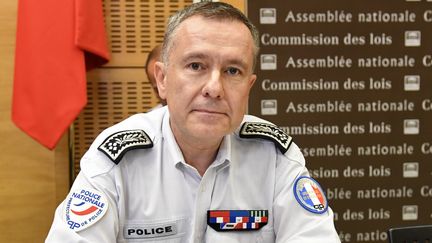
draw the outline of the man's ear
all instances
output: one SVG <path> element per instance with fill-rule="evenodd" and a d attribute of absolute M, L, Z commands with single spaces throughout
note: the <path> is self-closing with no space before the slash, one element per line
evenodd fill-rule
<path fill-rule="evenodd" d="M 252 74 L 249 79 L 249 83 L 250 89 L 251 89 L 257 78 L 256 74 Z"/>
<path fill-rule="evenodd" d="M 166 99 L 166 86 L 165 71 L 165 67 L 164 63 L 160 62 L 156 62 L 155 65 L 154 73 L 158 89 L 159 95 L 162 99 Z"/>

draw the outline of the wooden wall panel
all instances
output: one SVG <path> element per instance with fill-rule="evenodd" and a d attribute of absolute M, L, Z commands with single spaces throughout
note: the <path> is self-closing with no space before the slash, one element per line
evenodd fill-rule
<path fill-rule="evenodd" d="M 155 46 L 163 41 L 165 27 L 168 17 L 180 9 L 191 3 L 191 0 L 104 0 L 105 19 L 112 56 L 112 60 L 105 66 L 110 67 L 144 67 L 147 54 Z"/>
<path fill-rule="evenodd" d="M 94 139 L 102 130 L 120 121 L 133 114 L 147 111 L 158 104 L 150 84 L 147 79 L 144 68 L 111 68 L 107 69 L 98 69 L 93 71 L 88 74 L 88 85 L 87 89 L 88 95 L 88 102 L 86 106 L 74 123 L 73 130 L 73 140 L 74 150 L 73 154 L 75 163 L 74 168 L 75 176 L 79 171 L 79 161 Z"/>

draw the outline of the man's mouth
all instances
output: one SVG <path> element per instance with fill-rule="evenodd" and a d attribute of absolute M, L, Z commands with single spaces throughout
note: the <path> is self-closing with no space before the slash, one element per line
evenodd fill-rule
<path fill-rule="evenodd" d="M 194 109 L 193 112 L 204 113 L 202 114 L 217 115 L 226 115 L 226 113 L 224 112 L 219 111 L 215 110 L 207 109 Z"/>

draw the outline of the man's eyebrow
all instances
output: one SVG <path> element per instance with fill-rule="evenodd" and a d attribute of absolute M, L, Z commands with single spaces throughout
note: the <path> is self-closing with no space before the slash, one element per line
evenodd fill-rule
<path fill-rule="evenodd" d="M 208 57 L 209 56 L 204 53 L 198 52 L 200 53 L 196 52 L 191 52 L 193 53 L 186 54 L 182 59 L 183 61 L 187 61 L 191 59 L 204 59 Z"/>
<path fill-rule="evenodd" d="M 192 52 L 187 54 L 181 59 L 183 62 L 187 62 L 191 60 L 198 59 L 205 59 L 209 57 L 210 56 L 205 53 L 201 52 Z M 243 59 L 233 57 L 235 58 L 231 58 L 224 62 L 228 65 L 233 65 L 241 67 L 243 69 L 247 69 L 248 65 L 247 64 Z"/>
<path fill-rule="evenodd" d="M 240 59 L 234 58 L 236 59 L 229 59 L 227 63 L 230 65 L 234 65 L 239 66 L 244 69 L 247 69 L 248 66 L 246 62 L 241 59 Z"/>

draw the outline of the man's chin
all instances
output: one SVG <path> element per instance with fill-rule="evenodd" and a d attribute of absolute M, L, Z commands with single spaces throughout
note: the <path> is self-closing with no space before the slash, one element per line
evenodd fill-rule
<path fill-rule="evenodd" d="M 229 133 L 229 129 L 221 123 L 205 122 L 203 123 L 199 122 L 201 123 L 196 123 L 192 125 L 193 133 L 194 134 L 198 137 L 205 138 L 213 138 L 222 137 L 228 134 Z"/>

